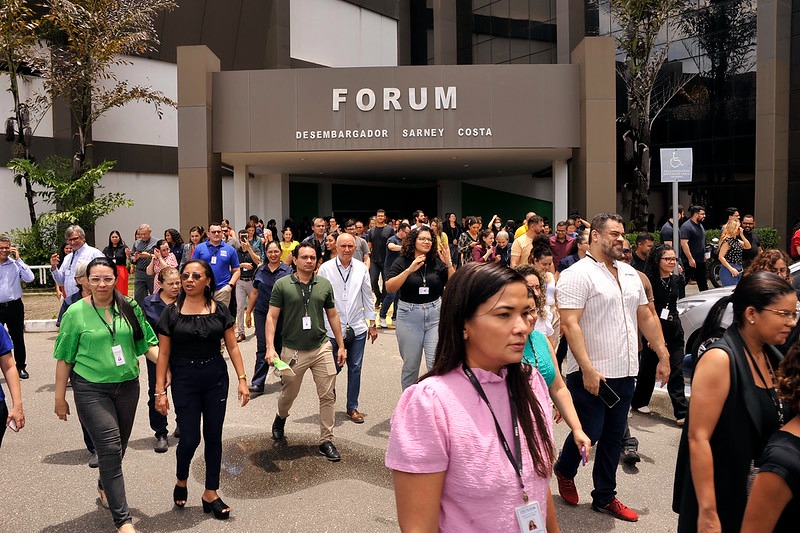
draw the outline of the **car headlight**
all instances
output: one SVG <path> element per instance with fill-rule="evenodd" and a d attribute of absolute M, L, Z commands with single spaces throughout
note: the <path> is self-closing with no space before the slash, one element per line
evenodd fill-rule
<path fill-rule="evenodd" d="M 706 300 L 683 300 L 677 302 L 677 308 L 679 315 L 683 314 L 689 311 L 694 308 L 704 304 Z"/>

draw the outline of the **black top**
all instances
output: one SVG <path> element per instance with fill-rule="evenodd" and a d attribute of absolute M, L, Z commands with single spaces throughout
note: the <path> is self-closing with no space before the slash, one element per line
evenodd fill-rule
<path fill-rule="evenodd" d="M 126 267 L 128 258 L 125 253 L 125 244 L 121 242 L 118 246 L 114 247 L 108 246 L 103 249 L 103 254 L 108 258 L 113 260 L 116 266 L 121 266 Z"/>
<path fill-rule="evenodd" d="M 445 221 L 444 223 L 443 232 L 448 236 L 448 242 L 452 245 L 456 245 L 459 237 L 463 231 L 460 225 L 456 224 L 455 227 L 451 227 L 448 221 Z"/>
<path fill-rule="evenodd" d="M 388 274 L 391 270 L 391 268 L 397 258 L 400 257 L 400 251 L 393 251 L 388 248 L 388 244 L 392 244 L 402 246 L 402 239 L 395 234 L 387 239 L 387 247 L 385 259 L 384 264 L 384 272 Z"/>
<path fill-rule="evenodd" d="M 632 254 L 630 265 L 640 272 L 644 273 L 645 270 L 646 258 L 641 260 L 634 250 Z"/>
<path fill-rule="evenodd" d="M 403 301 L 416 304 L 433 302 L 441 297 L 448 278 L 448 268 L 437 257 L 434 267 L 425 264 L 415 272 L 411 273 L 398 291 L 398 298 Z M 395 260 L 389 273 L 388 278 L 390 279 L 400 274 L 410 266 L 413 261 L 401 256 Z M 428 294 L 420 294 L 420 289 L 423 285 L 428 288 Z"/>
<path fill-rule="evenodd" d="M 724 258 L 732 265 L 742 265 L 743 251 L 743 247 L 740 241 L 736 238 L 729 238 L 724 242 L 728 242 L 729 248 Z"/>
<path fill-rule="evenodd" d="M 161 298 L 161 288 L 159 291 L 147 296 L 143 301 L 142 306 L 146 318 L 155 332 L 157 332 L 157 329 L 161 316 L 167 305 Z"/>
<path fill-rule="evenodd" d="M 655 307 L 658 315 L 661 316 L 662 310 L 668 306 L 670 319 L 677 319 L 678 313 L 676 304 L 679 297 L 681 288 L 685 284 L 684 277 L 680 275 L 671 275 L 667 278 L 660 278 L 655 281 L 651 279 Z"/>
<path fill-rule="evenodd" d="M 758 249 L 760 245 L 760 236 L 755 232 L 744 231 L 744 237 L 751 243 L 751 249 L 742 249 L 742 265 L 745 270 L 758 254 Z"/>
<path fill-rule="evenodd" d="M 382 227 L 375 226 L 366 233 L 366 240 L 372 244 L 370 259 L 372 263 L 384 263 L 387 250 L 387 242 L 390 237 L 396 233 L 390 225 L 385 225 Z"/>
<path fill-rule="evenodd" d="M 773 532 L 796 532 L 800 522 L 800 438 L 788 432 L 779 430 L 772 435 L 758 463 L 761 472 L 771 472 L 781 477 L 791 490 L 793 497 L 787 504 Z"/>
<path fill-rule="evenodd" d="M 200 359 L 209 358 L 220 355 L 220 342 L 224 336 L 225 331 L 233 326 L 235 320 L 225 305 L 217 302 L 215 312 L 210 314 L 202 315 L 182 315 L 175 304 L 168 306 L 162 314 L 155 333 L 171 338 L 170 358 L 181 357 L 193 359 Z"/>

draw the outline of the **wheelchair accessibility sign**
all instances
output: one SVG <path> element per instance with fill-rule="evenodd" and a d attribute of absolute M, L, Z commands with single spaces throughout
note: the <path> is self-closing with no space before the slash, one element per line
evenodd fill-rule
<path fill-rule="evenodd" d="M 661 183 L 676 182 L 692 182 L 692 171 L 693 157 L 691 148 L 660 148 L 661 174 Z"/>

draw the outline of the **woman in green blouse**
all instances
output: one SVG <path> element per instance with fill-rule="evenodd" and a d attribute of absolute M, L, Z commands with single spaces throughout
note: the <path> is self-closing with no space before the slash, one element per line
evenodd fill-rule
<path fill-rule="evenodd" d="M 157 358 L 157 340 L 140 307 L 115 289 L 117 272 L 113 261 L 105 257 L 99 257 L 92 260 L 87 267 L 87 277 L 91 290 L 90 294 L 69 307 L 63 317 L 54 350 L 54 356 L 57 360 L 55 386 L 55 412 L 60 419 L 66 421 L 70 411 L 66 398 L 67 379 L 72 369 L 75 374 L 72 383 L 77 412 L 96 446 L 99 462 L 98 490 L 102 504 L 110 509 L 115 525 L 121 533 L 134 531 L 130 512 L 127 504 L 121 464 L 132 429 L 139 396 L 139 369 L 137 357 L 143 354 L 155 362 Z"/>

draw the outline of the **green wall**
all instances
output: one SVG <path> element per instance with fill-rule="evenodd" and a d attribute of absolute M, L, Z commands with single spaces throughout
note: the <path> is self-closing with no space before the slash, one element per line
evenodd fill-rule
<path fill-rule="evenodd" d="M 470 215 L 481 216 L 485 226 L 495 214 L 499 215 L 505 223 L 506 219 L 522 220 L 527 212 L 532 211 L 539 215 L 549 219 L 553 226 L 553 203 L 547 201 L 470 184 L 462 183 L 462 214 L 458 216 Z"/>

